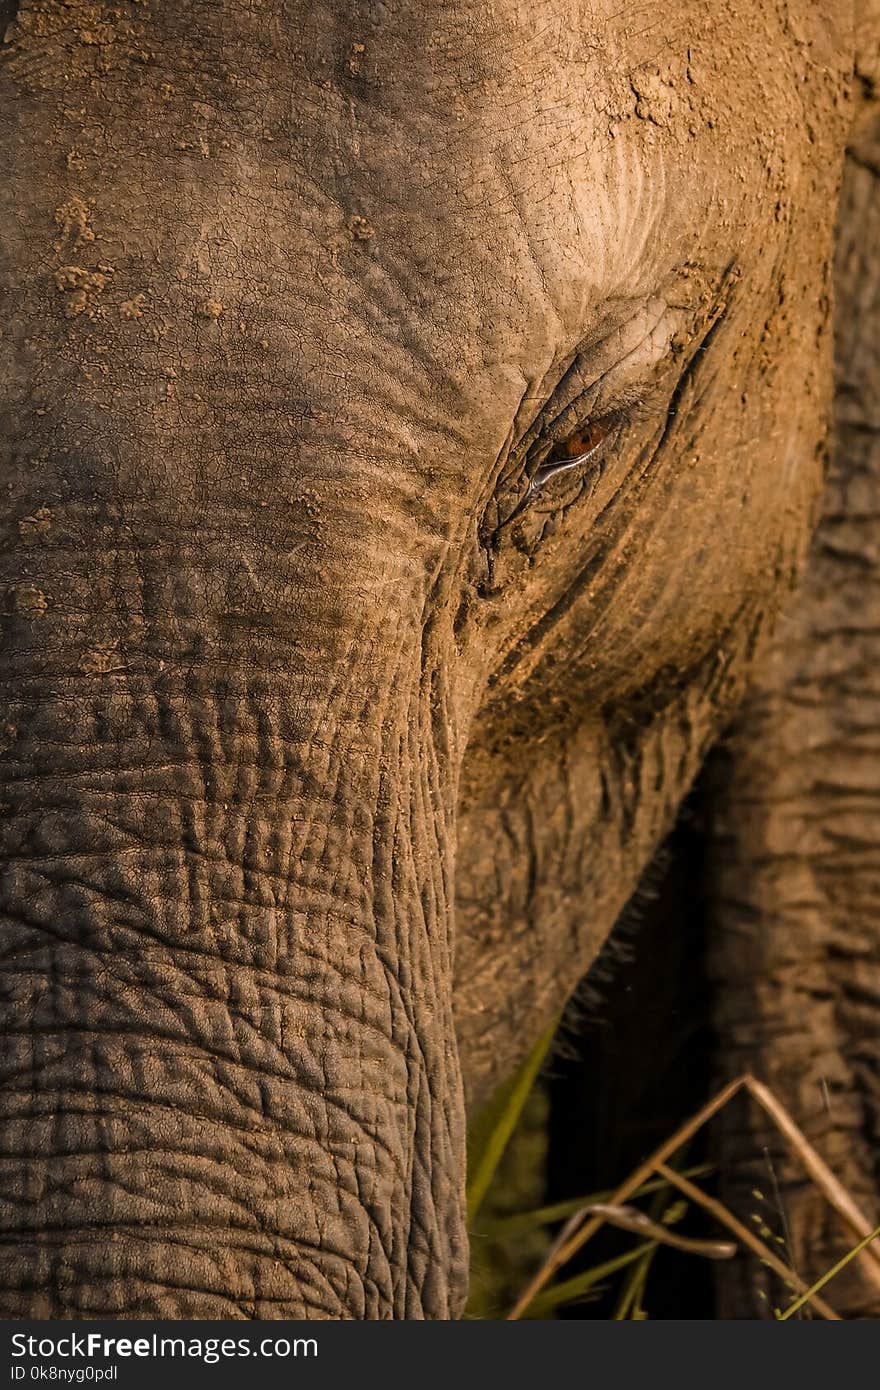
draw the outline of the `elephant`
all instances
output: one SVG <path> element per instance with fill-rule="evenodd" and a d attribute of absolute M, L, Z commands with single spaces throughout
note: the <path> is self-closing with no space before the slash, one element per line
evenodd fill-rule
<path fill-rule="evenodd" d="M 817 1068 L 828 1068 L 838 1116 L 827 1135 L 868 1202 L 875 1198 L 880 1071 L 871 1031 L 880 990 L 877 960 L 876 586 L 877 324 L 877 11 L 873 0 L 750 0 L 623 6 L 616 0 L 392 0 L 379 6 L 328 0 L 7 0 L 0 70 L 2 381 L 2 1054 L 0 1309 L 5 1317 L 444 1319 L 461 1315 L 469 1268 L 464 1206 L 466 1120 L 515 1067 L 591 965 L 713 748 L 711 946 L 725 1063 L 770 1071 L 812 1125 Z M 799 1242 L 820 1254 L 830 1237 L 802 1186 L 791 1212 Z M 834 398 L 839 449 L 823 519 L 823 481 Z M 842 367 L 835 399 L 832 312 L 835 244 Z M 852 1311 L 878 1311 L 876 1288 L 853 1281 Z M 743 1126 L 720 1142 L 741 1151 Z"/>

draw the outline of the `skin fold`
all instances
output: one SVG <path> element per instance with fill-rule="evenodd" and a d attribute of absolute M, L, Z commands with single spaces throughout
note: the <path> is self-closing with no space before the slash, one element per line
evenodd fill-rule
<path fill-rule="evenodd" d="M 851 136 L 840 209 L 836 278 L 835 450 L 826 488 L 824 511 L 802 583 L 789 603 L 730 740 L 712 769 L 710 940 L 721 1054 L 729 1071 L 751 1066 L 785 1096 L 812 1141 L 873 1223 L 879 1223 L 880 1051 L 876 1015 L 880 992 L 877 884 L 878 809 L 877 732 L 880 607 L 877 542 L 880 476 L 876 401 L 880 384 L 880 274 L 871 249 L 880 243 L 880 114 L 875 100 L 865 100 Z M 788 1252 L 798 1269 L 816 1278 L 852 1246 L 852 1237 L 783 1144 L 762 1126 L 757 1115 L 743 1108 L 728 1115 L 718 1143 L 729 1200 L 754 1207 L 747 1194 L 769 1184 L 767 1150 L 790 1230 Z M 878 1317 L 877 1277 L 856 1260 L 831 1287 L 835 1309 L 853 1316 Z M 741 1269 L 722 1289 L 722 1310 L 755 1310 L 758 1279 Z M 873 52 L 880 61 L 880 25 Z"/>
<path fill-rule="evenodd" d="M 440 1318 L 459 1314 L 467 1287 L 463 1203 L 465 1115 L 505 1076 L 590 964 L 744 691 L 803 560 L 818 514 L 832 378 L 830 295 L 835 210 L 851 108 L 856 22 L 848 5 L 799 1 L 621 9 L 617 3 L 313 4 L 22 0 L 0 52 L 3 574 L 2 685 L 0 1309 L 4 1316 Z M 599 452 L 543 483 L 506 527 L 540 467 L 592 420 L 601 423 Z"/>

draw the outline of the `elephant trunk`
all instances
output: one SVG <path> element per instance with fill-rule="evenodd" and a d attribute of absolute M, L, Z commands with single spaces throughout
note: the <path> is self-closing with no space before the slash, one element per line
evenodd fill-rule
<path fill-rule="evenodd" d="M 432 737 L 418 632 L 404 633 L 381 670 L 370 660 L 370 632 L 327 633 L 310 666 L 301 645 L 319 639 L 302 619 L 286 633 L 283 663 L 266 637 L 257 650 L 240 636 L 198 638 L 198 623 L 156 636 L 164 618 L 138 628 L 128 605 L 120 639 L 119 612 L 64 603 L 64 562 L 44 586 L 20 577 L 9 591 L 1 683 L 6 703 L 0 867 L 2 1065 L 0 1307 L 3 1316 L 282 1317 L 444 1317 L 458 1312 L 467 1270 L 462 1218 L 463 1118 L 451 1012 L 448 792 L 443 754 Z M 168 580 L 167 561 L 140 558 L 139 593 Z"/>

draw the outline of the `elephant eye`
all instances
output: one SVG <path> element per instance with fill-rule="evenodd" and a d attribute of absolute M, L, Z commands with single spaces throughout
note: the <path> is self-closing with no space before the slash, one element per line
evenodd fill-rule
<path fill-rule="evenodd" d="M 565 438 L 554 445 L 531 479 L 530 491 L 533 491 L 541 486 L 552 476 L 580 465 L 588 460 L 611 433 L 612 422 L 608 420 L 590 421 Z"/>
<path fill-rule="evenodd" d="M 588 420 L 571 433 L 553 443 L 530 474 L 525 491 L 508 515 L 502 519 L 495 529 L 499 531 L 508 526 L 521 515 L 529 504 L 552 478 L 582 466 L 601 450 L 602 446 L 623 422 L 623 412 L 619 411 L 594 420 Z"/>

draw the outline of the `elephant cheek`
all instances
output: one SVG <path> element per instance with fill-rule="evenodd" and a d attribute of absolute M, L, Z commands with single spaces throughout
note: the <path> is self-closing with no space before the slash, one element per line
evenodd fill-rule
<path fill-rule="evenodd" d="M 390 670 L 367 700 L 338 691 L 295 707 L 285 683 L 232 668 L 165 671 L 160 679 L 129 673 L 77 672 L 76 679 L 21 669 L 2 671 L 10 713 L 4 757 L 0 892 L 2 1056 L 0 1308 L 5 1316 L 444 1318 L 460 1310 L 468 1260 L 462 1222 L 463 1121 L 451 1012 L 442 802 L 437 758 L 427 771 L 409 755 L 422 737 L 419 685 Z"/>

